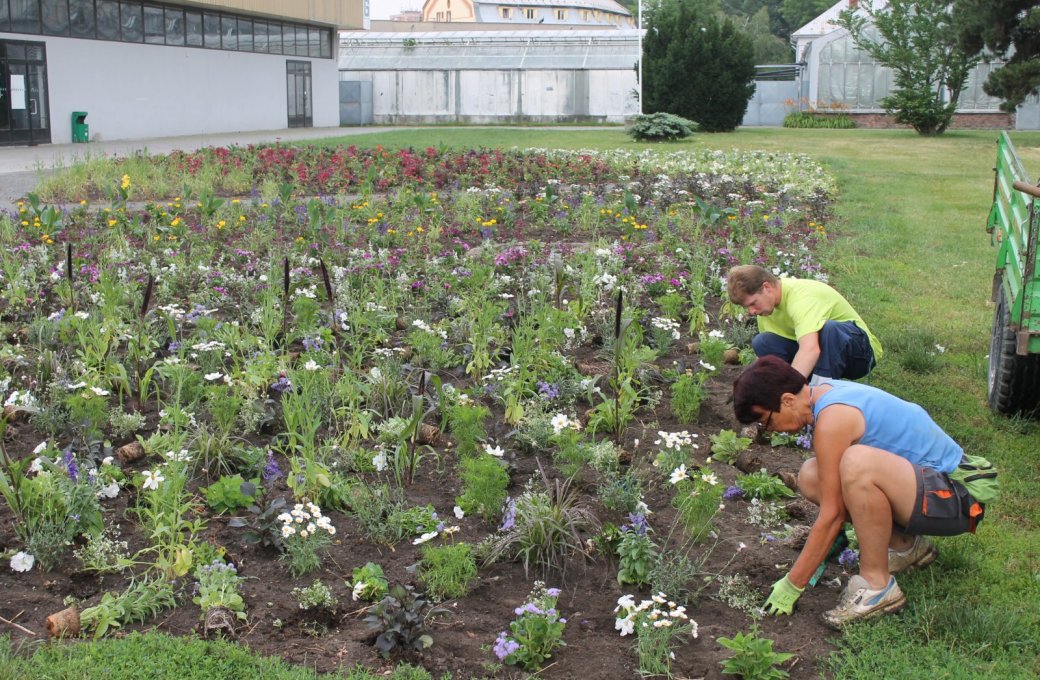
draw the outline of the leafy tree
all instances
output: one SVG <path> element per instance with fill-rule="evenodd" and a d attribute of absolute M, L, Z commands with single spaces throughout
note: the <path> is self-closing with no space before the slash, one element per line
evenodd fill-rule
<path fill-rule="evenodd" d="M 798 29 L 821 14 L 835 3 L 831 0 L 783 0 L 779 10 L 780 14 L 790 26 L 792 31 Z"/>
<path fill-rule="evenodd" d="M 961 47 L 968 53 L 978 52 L 984 48 L 1007 59 L 1007 64 L 991 72 L 983 87 L 989 95 L 1003 98 L 1002 109 L 1012 111 L 1029 95 L 1036 92 L 1040 84 L 1040 3 L 1032 0 L 954 0 L 954 20 L 958 29 Z"/>
<path fill-rule="evenodd" d="M 887 7 L 875 7 L 873 0 L 864 0 L 859 6 L 862 12 L 846 10 L 841 13 L 838 24 L 848 30 L 856 44 L 880 63 L 893 71 L 896 85 L 894 92 L 880 102 L 887 112 L 895 115 L 896 122 L 909 124 L 921 135 L 942 134 L 949 126 L 968 75 L 979 59 L 977 52 L 966 51 L 958 43 L 951 12 L 952 1 L 944 0 L 889 0 Z"/>
<path fill-rule="evenodd" d="M 769 12 L 767 7 L 762 7 L 744 21 L 745 31 L 751 39 L 754 46 L 754 58 L 756 64 L 786 64 L 793 62 L 794 52 L 789 42 L 771 33 Z"/>
<path fill-rule="evenodd" d="M 728 18 L 720 20 L 714 12 L 706 11 L 697 0 L 664 0 L 645 16 L 647 32 L 643 42 L 644 109 L 647 113 L 662 112 L 672 113 L 696 121 L 702 130 L 712 132 L 733 130 L 740 124 L 754 90 L 755 63 L 753 41 Z"/>

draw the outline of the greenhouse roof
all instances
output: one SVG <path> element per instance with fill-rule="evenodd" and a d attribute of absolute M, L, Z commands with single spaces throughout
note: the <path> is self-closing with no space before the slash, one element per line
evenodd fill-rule
<path fill-rule="evenodd" d="M 639 57 L 639 31 L 622 29 L 614 31 L 589 30 L 559 31 L 517 31 L 402 33 L 340 32 L 339 70 L 351 71 L 392 70 L 492 70 L 511 69 L 580 70 L 612 70 L 633 68 Z"/>

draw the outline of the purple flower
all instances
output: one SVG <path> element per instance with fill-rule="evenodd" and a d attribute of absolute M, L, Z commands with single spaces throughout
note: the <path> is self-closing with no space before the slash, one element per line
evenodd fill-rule
<path fill-rule="evenodd" d="M 621 531 L 630 531 L 641 536 L 646 536 L 648 529 L 648 525 L 645 515 L 641 513 L 629 513 L 628 518 L 629 522 L 630 523 L 621 527 Z"/>
<path fill-rule="evenodd" d="M 843 549 L 838 558 L 838 561 L 840 565 L 846 568 L 853 568 L 859 563 L 859 555 L 857 551 L 849 548 Z"/>
<path fill-rule="evenodd" d="M 302 343 L 305 350 L 310 351 L 319 350 L 323 344 L 323 340 L 319 337 L 312 337 L 314 338 L 308 336 L 304 338 Z"/>
<path fill-rule="evenodd" d="M 268 451 L 266 463 L 262 473 L 262 478 L 265 484 L 270 484 L 281 478 L 283 474 L 279 466 L 275 460 L 272 451 Z"/>
<path fill-rule="evenodd" d="M 560 396 L 560 391 L 558 387 L 555 383 L 550 383 L 539 381 L 538 380 L 537 385 L 539 395 L 547 400 L 551 400 Z"/>
<path fill-rule="evenodd" d="M 75 482 L 78 481 L 79 473 L 79 468 L 77 463 L 72 454 L 71 447 L 65 450 L 63 457 L 63 461 L 68 475 L 71 481 Z"/>
<path fill-rule="evenodd" d="M 271 389 L 279 393 L 283 393 L 291 388 L 292 384 L 286 375 L 282 374 L 275 382 L 270 385 Z"/>
<path fill-rule="evenodd" d="M 744 495 L 744 491 L 740 487 L 736 486 L 729 486 L 723 494 L 723 498 L 727 500 L 732 500 L 742 498 Z"/>
<path fill-rule="evenodd" d="M 509 656 L 518 650 L 521 646 L 516 641 L 508 637 L 504 630 L 498 636 L 493 647 L 493 651 L 499 660 L 503 661 Z"/>
<path fill-rule="evenodd" d="M 545 593 L 550 597 L 557 597 L 560 595 L 561 591 L 559 588 L 548 588 Z"/>
<path fill-rule="evenodd" d="M 498 530 L 505 531 L 512 529 L 515 523 L 516 509 L 516 501 L 510 497 L 507 497 L 503 510 L 504 515 L 502 523 Z"/>

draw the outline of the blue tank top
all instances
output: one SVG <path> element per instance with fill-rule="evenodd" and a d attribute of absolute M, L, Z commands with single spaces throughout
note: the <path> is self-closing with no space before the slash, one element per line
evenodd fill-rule
<path fill-rule="evenodd" d="M 921 406 L 903 400 L 879 389 L 858 383 L 840 380 L 833 380 L 820 384 L 830 384 L 833 388 L 819 397 L 813 408 L 814 419 L 829 405 L 842 404 L 854 407 L 862 413 L 865 421 L 865 431 L 858 443 L 889 451 L 917 465 L 948 473 L 954 471 L 964 455 L 962 448 L 938 426 Z"/>

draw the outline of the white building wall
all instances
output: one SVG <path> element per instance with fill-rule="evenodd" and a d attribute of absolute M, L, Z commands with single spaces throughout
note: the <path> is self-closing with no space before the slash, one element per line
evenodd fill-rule
<path fill-rule="evenodd" d="M 242 131 L 287 128 L 286 60 L 311 61 L 313 121 L 314 127 L 339 126 L 338 68 L 336 60 L 234 52 L 0 33 L 0 38 L 46 43 L 48 87 L 52 143 L 71 143 L 71 111 L 87 111 L 91 139 L 115 140 Z"/>
<path fill-rule="evenodd" d="M 373 122 L 377 124 L 455 122 L 485 123 L 511 121 L 553 122 L 568 119 L 620 122 L 639 113 L 636 73 L 632 70 L 532 70 L 500 69 L 496 70 L 378 71 L 340 71 L 340 81 L 368 81 L 372 83 L 372 104 Z"/>

